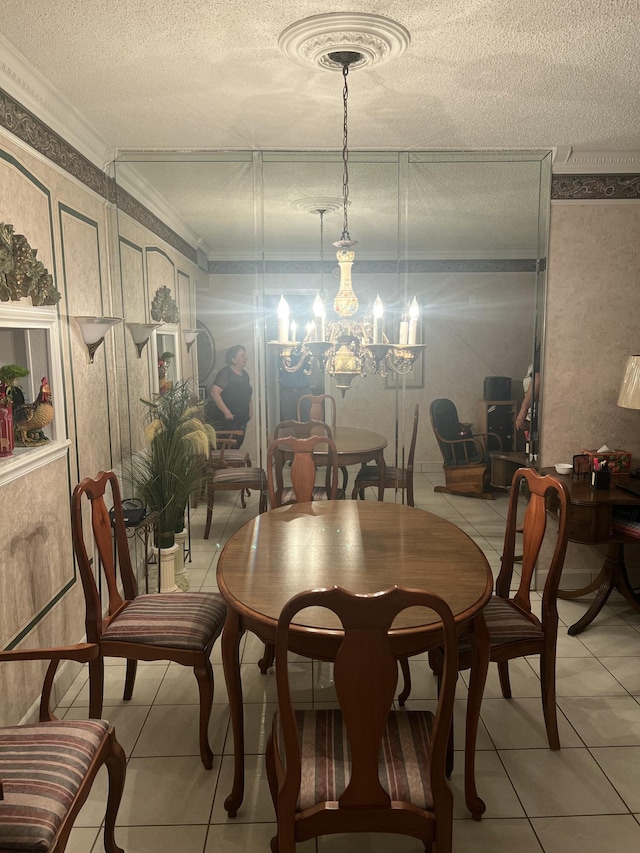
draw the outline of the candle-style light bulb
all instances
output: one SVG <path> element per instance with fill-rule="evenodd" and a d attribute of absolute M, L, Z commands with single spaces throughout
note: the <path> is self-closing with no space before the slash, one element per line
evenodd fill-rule
<path fill-rule="evenodd" d="M 409 311 L 408 346 L 414 346 L 417 342 L 417 328 L 420 312 L 416 297 L 414 296 L 411 303 Z"/>
<path fill-rule="evenodd" d="M 297 325 L 294 320 L 291 323 L 291 340 L 292 342 L 296 342 L 296 337 Z"/>
<path fill-rule="evenodd" d="M 408 343 L 408 332 L 409 326 L 408 307 L 402 314 L 400 323 L 399 328 L 399 344 L 402 346 L 406 346 Z"/>
<path fill-rule="evenodd" d="M 384 305 L 378 293 L 373 306 L 373 315 L 374 319 L 373 330 L 373 343 L 378 344 L 382 343 L 383 331 L 383 323 Z"/>
<path fill-rule="evenodd" d="M 286 343 L 289 338 L 289 322 L 290 310 L 287 302 L 282 295 L 277 310 L 279 323 L 278 326 L 278 343 Z"/>
<path fill-rule="evenodd" d="M 324 304 L 318 293 L 314 300 L 313 307 L 316 330 L 316 341 L 325 341 L 325 322 L 326 312 Z"/>

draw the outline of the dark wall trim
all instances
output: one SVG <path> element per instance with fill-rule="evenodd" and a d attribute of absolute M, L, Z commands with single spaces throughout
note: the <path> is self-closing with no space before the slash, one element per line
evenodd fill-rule
<path fill-rule="evenodd" d="M 359 274 L 439 273 L 479 273 L 536 272 L 536 259 L 451 259 L 395 261 L 389 260 L 372 261 L 358 260 L 355 265 Z M 214 275 L 255 275 L 263 271 L 267 274 L 298 275 L 319 275 L 321 271 L 320 261 L 303 261 L 251 261 L 209 261 L 208 273 Z M 325 263 L 325 273 L 330 275 L 336 264 Z"/>
<path fill-rule="evenodd" d="M 115 202 L 115 185 L 103 172 L 6 92 L 0 88 L 0 124 L 13 134 L 97 193 L 111 202 Z"/>
<path fill-rule="evenodd" d="M 615 200 L 640 199 L 640 175 L 635 174 L 606 176 L 602 175 L 552 175 L 551 200 Z"/>

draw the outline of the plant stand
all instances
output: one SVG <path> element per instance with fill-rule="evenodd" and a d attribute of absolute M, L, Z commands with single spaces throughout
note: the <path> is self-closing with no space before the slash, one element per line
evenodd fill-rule
<path fill-rule="evenodd" d="M 187 537 L 187 528 L 175 534 L 175 542 L 178 549 L 175 558 L 175 583 L 181 591 L 189 591 L 191 584 L 190 577 L 186 570 L 184 561 L 185 549 L 185 544 Z"/>
<path fill-rule="evenodd" d="M 159 585 L 161 593 L 174 592 L 179 592 L 180 590 L 175 581 L 175 573 L 176 555 L 181 546 L 174 544 L 172 547 L 158 549 L 154 546 L 152 550 L 158 559 Z"/>

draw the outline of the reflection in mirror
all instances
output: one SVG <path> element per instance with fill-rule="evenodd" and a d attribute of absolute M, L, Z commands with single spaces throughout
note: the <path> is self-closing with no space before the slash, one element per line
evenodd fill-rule
<path fill-rule="evenodd" d="M 546 257 L 551 159 L 548 152 L 488 153 L 386 152 L 350 152 L 349 232 L 356 242 L 352 284 L 360 304 L 359 313 L 372 319 L 377 294 L 383 300 L 386 337 L 399 336 L 401 317 L 414 295 L 421 310 L 422 362 L 408 375 L 357 377 L 343 398 L 315 363 L 309 375 L 283 377 L 276 354 L 267 344 L 278 337 L 277 305 L 284 294 L 298 331 L 314 321 L 313 300 L 324 285 L 329 312 L 340 280 L 333 242 L 341 238 L 342 210 L 329 211 L 324 219 L 324 253 L 321 259 L 317 218 L 295 202 L 342 196 L 342 159 L 337 152 L 215 152 L 195 155 L 125 155 L 116 167 L 116 179 L 134 193 L 133 186 L 145 186 L 156 203 L 155 212 L 172 211 L 182 224 L 180 234 L 206 258 L 206 284 L 197 291 L 197 319 L 216 342 L 222 364 L 224 352 L 236 343 L 246 346 L 254 398 L 254 418 L 246 439 L 256 447 L 255 458 L 263 460 L 266 439 L 285 412 L 289 414 L 298 393 L 330 393 L 338 399 L 338 424 L 374 429 L 388 440 L 387 462 L 400 464 L 409 444 L 415 402 L 421 406 L 416 458 L 418 470 L 436 471 L 442 460 L 429 424 L 429 403 L 441 396 L 454 400 L 462 421 L 479 425 L 487 416 L 485 377 L 506 377 L 510 386 L 507 402 L 513 402 L 510 428 L 505 428 L 508 449 L 525 450 L 525 430 L 514 431 L 514 420 L 524 398 L 523 380 L 537 347 L 542 365 Z M 539 441 L 535 424 L 540 407 L 532 405 L 528 432 Z M 214 372 L 200 378 L 208 395 Z"/>

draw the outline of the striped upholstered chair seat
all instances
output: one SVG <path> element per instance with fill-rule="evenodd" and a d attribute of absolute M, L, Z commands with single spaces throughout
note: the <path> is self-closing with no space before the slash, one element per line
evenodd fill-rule
<path fill-rule="evenodd" d="M 226 484 L 232 484 L 243 483 L 247 489 L 266 490 L 266 475 L 263 469 L 255 467 L 251 468 L 243 467 L 238 467 L 234 468 L 222 468 L 214 470 L 212 476 L 212 480 L 214 487 Z"/>
<path fill-rule="evenodd" d="M 137 596 L 103 632 L 100 639 L 146 644 L 175 649 L 203 650 L 212 636 L 219 634 L 226 616 L 226 605 L 221 596 L 213 593 L 168 593 Z"/>
<path fill-rule="evenodd" d="M 341 710 L 295 710 L 302 761 L 300 791 L 297 806 L 301 811 L 320 803 L 337 801 L 349 783 L 351 772 L 351 758 L 347 735 Z M 433 809 L 433 800 L 429 778 L 429 737 L 434 715 L 428 711 L 395 712 L 389 715 L 379 757 L 378 772 L 381 785 L 393 802 L 406 802 L 425 810 Z M 278 746 L 283 764 L 285 760 L 280 731 Z"/>
<path fill-rule="evenodd" d="M 214 466 L 221 464 L 222 453 L 224 452 L 224 463 L 230 466 L 241 467 L 250 467 L 250 455 L 247 451 L 240 449 L 225 449 L 224 451 L 220 450 L 211 451 L 209 457 Z"/>
<path fill-rule="evenodd" d="M 213 468 L 207 478 L 207 509 L 204 533 L 204 540 L 209 538 L 212 523 L 215 495 L 217 491 L 239 491 L 241 506 L 246 508 L 245 493 L 249 495 L 251 490 L 258 493 L 259 507 L 259 513 L 266 511 L 267 501 L 267 479 L 265 471 L 259 467 L 226 467 L 226 451 L 225 449 L 223 463 L 225 467 Z"/>
<path fill-rule="evenodd" d="M 492 596 L 483 611 L 492 646 L 505 644 L 523 640 L 542 640 L 544 636 L 541 623 L 533 613 L 527 616 L 520 611 L 509 601 L 496 596 Z M 468 638 L 461 638 L 459 645 L 459 650 L 461 654 L 472 651 Z"/>
<path fill-rule="evenodd" d="M 104 742 L 109 730 L 109 724 L 101 720 L 83 721 L 56 721 L 0 729 L 0 777 L 2 781 L 4 798 L 0 801 L 0 850 L 45 851 L 49 850 L 87 775 L 90 766 Z"/>

